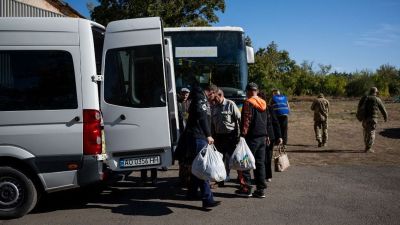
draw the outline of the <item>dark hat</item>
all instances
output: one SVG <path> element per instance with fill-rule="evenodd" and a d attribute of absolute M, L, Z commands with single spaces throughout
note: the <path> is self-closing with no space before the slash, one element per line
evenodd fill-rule
<path fill-rule="evenodd" d="M 253 90 L 258 90 L 258 85 L 256 83 L 252 82 L 250 83 L 248 83 L 246 87 L 246 91 Z"/>

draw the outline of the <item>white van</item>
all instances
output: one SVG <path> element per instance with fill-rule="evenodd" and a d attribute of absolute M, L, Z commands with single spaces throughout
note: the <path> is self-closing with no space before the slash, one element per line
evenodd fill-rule
<path fill-rule="evenodd" d="M 84 186 L 101 180 L 103 176 L 103 165 L 104 159 L 112 170 L 119 171 L 167 166 L 171 165 L 171 144 L 174 139 L 170 134 L 174 123 L 170 119 L 171 113 L 176 111 L 168 100 L 167 89 L 172 75 L 166 72 L 161 22 L 159 18 L 144 18 L 111 22 L 106 28 L 89 20 L 70 18 L 0 18 L 0 217 L 18 217 L 24 215 L 33 209 L 41 192 L 49 192 Z M 106 140 L 106 153 L 102 147 L 102 128 L 103 123 Z"/>

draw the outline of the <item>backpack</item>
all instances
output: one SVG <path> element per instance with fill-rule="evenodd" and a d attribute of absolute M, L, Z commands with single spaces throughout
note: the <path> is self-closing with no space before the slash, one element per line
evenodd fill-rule
<path fill-rule="evenodd" d="M 369 96 L 364 96 L 360 101 L 358 107 L 356 115 L 356 117 L 360 122 L 364 120 L 362 119 L 365 119 L 366 113 L 366 104 L 368 97 Z"/>

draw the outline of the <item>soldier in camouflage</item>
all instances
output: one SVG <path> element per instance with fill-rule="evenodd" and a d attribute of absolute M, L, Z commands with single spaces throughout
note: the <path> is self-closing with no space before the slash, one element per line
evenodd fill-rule
<path fill-rule="evenodd" d="M 328 122 L 329 104 L 329 100 L 325 99 L 323 94 L 322 93 L 318 95 L 318 96 L 313 102 L 310 109 L 314 111 L 314 128 L 316 139 L 318 143 L 318 147 L 323 147 L 327 145 L 328 135 Z"/>
<path fill-rule="evenodd" d="M 372 87 L 369 92 L 369 95 L 362 97 L 358 105 L 358 111 L 360 108 L 364 108 L 364 112 L 362 120 L 363 131 L 365 147 L 365 152 L 369 153 L 373 153 L 374 151 L 372 148 L 375 138 L 375 133 L 379 111 L 380 111 L 384 118 L 385 123 L 387 121 L 388 115 L 386 110 L 381 99 L 378 96 L 377 98 L 378 90 L 376 87 Z"/>

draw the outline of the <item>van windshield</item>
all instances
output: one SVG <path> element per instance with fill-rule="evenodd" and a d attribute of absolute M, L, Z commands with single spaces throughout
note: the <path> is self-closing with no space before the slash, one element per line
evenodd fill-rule
<path fill-rule="evenodd" d="M 113 49 L 107 51 L 105 63 L 104 97 L 106 102 L 111 104 L 129 107 L 139 108 L 160 107 L 166 106 L 165 95 L 165 87 L 163 69 L 161 45 L 148 45 L 146 46 L 138 46 L 125 48 Z"/>

